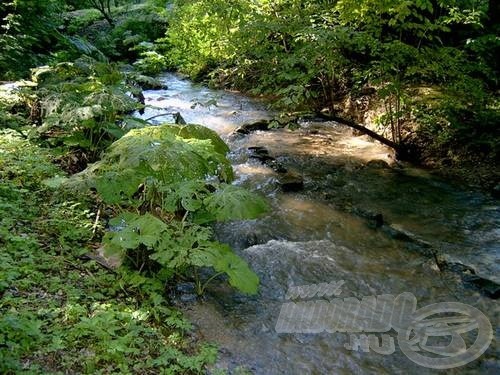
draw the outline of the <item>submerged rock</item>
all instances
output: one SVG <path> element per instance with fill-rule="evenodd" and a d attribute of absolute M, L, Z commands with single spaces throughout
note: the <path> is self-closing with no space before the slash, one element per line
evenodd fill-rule
<path fill-rule="evenodd" d="M 281 187 L 284 192 L 296 192 L 301 190 L 304 189 L 304 182 L 303 177 L 296 173 L 292 172 L 288 172 L 281 177 L 279 179 L 279 183 Z"/>
<path fill-rule="evenodd" d="M 352 212 L 358 216 L 363 217 L 361 218 L 367 219 L 371 227 L 378 228 L 382 227 L 384 224 L 384 219 L 382 214 L 380 213 L 373 212 L 359 208 L 353 208 Z"/>
<path fill-rule="evenodd" d="M 482 294 L 487 296 L 493 299 L 498 299 L 500 296 L 500 285 L 493 281 L 482 277 L 477 275 L 465 275 L 463 278 L 464 282 L 478 289 Z"/>
<path fill-rule="evenodd" d="M 494 299 L 498 299 L 500 296 L 500 284 L 494 281 L 484 277 L 477 274 L 475 269 L 472 266 L 461 263 L 445 260 L 440 263 L 440 267 L 444 270 L 450 271 L 460 275 L 464 284 L 471 287 L 476 289 L 482 294 L 490 298 Z"/>
<path fill-rule="evenodd" d="M 257 146 L 255 147 L 251 147 L 247 148 L 251 151 L 250 158 L 252 158 L 257 159 L 263 163 L 266 164 L 275 160 L 275 158 L 269 155 L 269 151 L 266 148 Z"/>
<path fill-rule="evenodd" d="M 374 160 L 370 160 L 366 165 L 366 167 L 367 167 L 375 169 L 389 169 L 390 167 L 390 166 L 386 161 L 378 159 Z"/>
<path fill-rule="evenodd" d="M 267 164 L 277 173 L 282 174 L 288 173 L 288 171 L 286 167 L 282 165 L 279 161 L 275 160 L 274 160 Z"/>
<path fill-rule="evenodd" d="M 251 153 L 249 157 L 255 159 L 259 160 L 259 161 L 273 169 L 276 173 L 283 174 L 288 172 L 287 168 L 274 158 L 275 157 L 270 156 L 269 151 L 265 147 L 257 146 L 248 147 L 248 149 Z"/>
<path fill-rule="evenodd" d="M 495 198 L 500 198 L 500 184 L 497 184 L 492 190 L 492 196 Z"/>

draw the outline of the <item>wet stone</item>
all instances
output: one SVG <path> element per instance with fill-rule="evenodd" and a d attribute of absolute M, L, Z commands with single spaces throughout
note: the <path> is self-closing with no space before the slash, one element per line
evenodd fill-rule
<path fill-rule="evenodd" d="M 384 224 L 384 219 L 382 214 L 365 210 L 358 208 L 354 208 L 353 213 L 369 221 L 370 227 L 377 228 L 381 228 Z"/>
<path fill-rule="evenodd" d="M 274 158 L 270 156 L 269 152 L 266 148 L 258 146 L 254 146 L 256 147 L 250 147 L 247 149 L 251 152 L 250 157 L 258 159 L 264 162 L 269 159 L 274 160 Z"/>
<path fill-rule="evenodd" d="M 183 283 L 178 283 L 176 286 L 176 291 L 182 293 L 194 293 L 195 291 L 195 284 L 191 282 L 185 282 Z"/>
<path fill-rule="evenodd" d="M 197 295 L 195 294 L 182 294 L 180 297 L 180 301 L 185 303 L 192 302 L 196 301 L 197 299 Z"/>
<path fill-rule="evenodd" d="M 276 173 L 283 174 L 288 173 L 288 172 L 287 168 L 282 165 L 281 163 L 276 160 L 274 160 L 268 163 L 267 163 Z"/>
<path fill-rule="evenodd" d="M 281 187 L 284 192 L 295 192 L 300 191 L 305 188 L 304 187 L 304 182 L 302 176 L 292 172 L 288 172 L 288 173 L 279 178 L 279 183 Z"/>
<path fill-rule="evenodd" d="M 261 130 L 269 130 L 269 121 L 265 120 L 262 120 L 252 123 L 245 124 L 236 129 L 235 132 L 241 134 L 248 134 L 255 131 Z"/>
<path fill-rule="evenodd" d="M 269 153 L 268 151 L 265 147 L 259 146 L 250 146 L 252 147 L 248 147 L 248 151 L 249 150 L 256 153 L 264 153 L 268 154 Z"/>
<path fill-rule="evenodd" d="M 463 278 L 464 282 L 476 288 L 483 294 L 490 298 L 494 299 L 498 299 L 500 296 L 500 285 L 494 281 L 481 277 L 477 275 L 464 275 Z"/>

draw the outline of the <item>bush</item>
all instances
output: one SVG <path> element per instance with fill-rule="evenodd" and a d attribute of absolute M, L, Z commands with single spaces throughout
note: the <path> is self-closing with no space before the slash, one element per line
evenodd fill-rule
<path fill-rule="evenodd" d="M 164 282 L 174 276 L 194 276 L 198 287 L 198 293 L 202 293 L 207 283 L 220 274 L 226 274 L 230 284 L 245 293 L 256 293 L 259 278 L 248 268 L 245 262 L 234 254 L 229 247 L 213 240 L 213 232 L 203 224 L 219 221 L 254 218 L 266 211 L 266 205 L 261 198 L 240 188 L 225 184 L 233 178 L 231 165 L 225 156 L 228 150 L 226 145 L 213 131 L 198 125 L 174 126 L 164 125 L 133 130 L 112 145 L 102 160 L 93 165 L 70 181 L 68 185 L 86 189 L 94 188 L 106 204 L 118 207 L 121 214 L 111 221 L 111 229 L 106 235 L 104 241 L 109 252 L 120 254 L 132 268 L 159 278 Z M 212 268 L 216 274 L 202 282 L 199 269 Z"/>
<path fill-rule="evenodd" d="M 36 129 L 37 133 L 53 146 L 61 146 L 71 149 L 77 149 L 85 153 L 87 160 L 92 161 L 113 141 L 121 137 L 126 131 L 121 125 L 121 120 L 129 113 L 138 108 L 138 103 L 127 94 L 132 89 L 123 84 L 124 76 L 115 65 L 97 62 L 89 58 L 83 58 L 71 63 L 63 63 L 50 67 L 43 67 L 33 70 L 33 79 L 39 84 L 36 93 L 41 106 L 42 126 Z"/>

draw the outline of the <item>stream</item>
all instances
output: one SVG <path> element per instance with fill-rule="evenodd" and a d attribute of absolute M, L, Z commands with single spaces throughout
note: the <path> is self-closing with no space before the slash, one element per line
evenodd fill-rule
<path fill-rule="evenodd" d="M 178 305 L 196 328 L 196 337 L 217 344 L 221 350 L 215 368 L 227 369 L 230 374 L 425 374 L 443 372 L 409 359 L 396 344 L 394 354 L 380 354 L 373 351 L 349 350 L 345 344 L 350 342 L 350 333 L 277 333 L 276 326 L 289 287 L 332 282 L 342 284 L 334 297 L 343 298 L 413 293 L 418 302 L 417 309 L 438 302 L 460 302 L 481 310 L 493 326 L 493 340 L 484 354 L 464 366 L 448 369 L 449 373 L 500 374 L 500 364 L 498 343 L 500 264 L 500 206 L 498 200 L 437 177 L 428 171 L 395 161 L 391 150 L 365 136 L 355 135 L 351 129 L 333 122 L 301 121 L 299 130 L 274 129 L 242 135 L 233 133 L 241 125 L 272 117 L 264 103 L 237 93 L 210 89 L 196 85 L 173 74 L 164 74 L 161 79 L 169 89 L 144 91 L 147 108 L 140 118 L 147 119 L 166 112 L 179 112 L 187 123 L 202 124 L 217 132 L 228 144 L 237 184 L 266 195 L 271 207 L 270 214 L 258 219 L 217 224 L 215 229 L 219 240 L 231 245 L 236 252 L 248 261 L 261 280 L 258 296 L 245 296 L 220 283 L 211 287 L 203 299 L 191 299 L 179 292 Z M 172 123 L 172 116 L 152 118 L 151 123 Z M 264 163 L 255 150 L 272 162 Z M 292 179 L 291 187 L 283 181 Z"/>

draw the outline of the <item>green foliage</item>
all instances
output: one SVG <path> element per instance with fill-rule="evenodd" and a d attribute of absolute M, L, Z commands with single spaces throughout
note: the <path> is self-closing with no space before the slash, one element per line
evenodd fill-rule
<path fill-rule="evenodd" d="M 219 274 L 227 274 L 230 285 L 245 293 L 255 294 L 257 290 L 258 279 L 243 260 L 234 254 L 228 246 L 211 240 L 213 235 L 210 229 L 194 224 L 188 224 L 177 221 L 172 221 L 168 224 L 156 217 L 148 213 L 141 215 L 130 213 L 125 213 L 112 220 L 111 225 L 120 229 L 114 232 L 108 232 L 104 239 L 108 251 L 120 252 L 127 256 L 134 263 L 134 267 L 140 269 L 154 269 L 153 261 L 163 268 L 162 275 L 174 273 L 183 275 L 192 272 L 196 275 L 196 269 L 206 267 L 213 268 Z M 203 286 L 199 278 L 197 280 L 199 293 L 203 293 L 206 284 L 213 279 L 211 277 Z"/>
<path fill-rule="evenodd" d="M 240 23 L 248 10 L 245 1 L 231 1 L 231 6 L 226 2 L 218 0 L 214 1 L 178 1 L 170 17 L 170 25 L 167 36 L 169 41 L 174 47 L 169 53 L 168 57 L 174 66 L 179 66 L 194 79 L 216 67 L 219 62 L 223 62 L 233 58 L 236 52 L 236 46 L 232 37 L 239 28 Z"/>
<path fill-rule="evenodd" d="M 41 322 L 37 320 L 35 316 L 26 314 L 20 314 L 14 311 L 1 316 L 0 317 L 0 371 L 3 373 L 22 369 L 17 359 L 22 355 L 26 353 L 38 345 L 42 335 L 40 330 Z"/>
<path fill-rule="evenodd" d="M 69 12 L 64 15 L 64 21 L 66 25 L 66 32 L 72 35 L 77 33 L 101 19 L 102 17 L 98 10 L 94 9 L 86 9 L 75 12 Z"/>
<path fill-rule="evenodd" d="M 12 129 L 20 132 L 22 128 L 28 124 L 27 118 L 28 114 L 20 108 L 24 107 L 22 99 L 16 93 L 17 90 L 3 87 L 0 86 L 0 129 Z"/>
<path fill-rule="evenodd" d="M 153 50 L 154 51 L 146 51 L 140 52 L 140 58 L 134 63 L 134 67 L 142 73 L 152 75 L 156 75 L 164 71 L 168 68 L 169 64 L 167 58 L 163 55 Z"/>
<path fill-rule="evenodd" d="M 110 272 L 94 262 L 82 261 L 81 256 L 89 253 L 94 245 L 89 241 L 96 223 L 92 208 L 83 197 L 63 194 L 43 183 L 48 179 L 55 179 L 63 173 L 51 163 L 51 150 L 41 148 L 10 130 L 2 130 L 0 134 L 0 256 L 0 373 L 52 373 L 149 373 L 200 374 L 204 372 L 206 364 L 214 362 L 217 351 L 213 346 L 188 343 L 184 338 L 184 332 L 190 329 L 189 324 L 176 312 L 167 307 L 162 283 L 134 272 Z"/>
<path fill-rule="evenodd" d="M 122 119 L 129 113 L 138 107 L 138 103 L 127 94 L 129 88 L 122 83 L 124 78 L 122 74 L 115 66 L 105 63 L 99 63 L 89 58 L 83 58 L 71 63 L 63 63 L 50 67 L 43 67 L 33 70 L 33 79 L 39 84 L 36 92 L 40 105 L 42 126 L 37 129 L 37 133 L 53 145 L 61 145 L 65 147 L 82 150 L 87 156 L 87 160 L 95 160 L 99 153 L 114 140 L 120 138 L 125 132 L 121 125 Z"/>
<path fill-rule="evenodd" d="M 128 4 L 121 8 L 114 8 L 113 14 L 110 18 L 112 26 L 102 21 L 103 14 L 96 10 L 80 10 L 67 13 L 64 32 L 72 45 L 81 53 L 96 57 L 94 49 L 108 58 L 114 60 L 125 60 L 132 62 L 136 60 L 141 52 L 145 51 L 142 46 L 156 40 L 164 35 L 167 25 L 164 7 L 149 4 Z M 92 48 L 86 51 L 81 48 L 82 44 Z M 74 40 L 80 42 L 75 45 Z"/>
<path fill-rule="evenodd" d="M 0 174 L 2 180 L 9 181 L 19 187 L 25 189 L 33 188 L 39 184 L 41 180 L 52 176 L 57 172 L 57 168 L 51 163 L 48 151 L 41 150 L 30 142 L 19 137 L 19 135 L 10 130 L 0 131 Z"/>
<path fill-rule="evenodd" d="M 225 181 L 229 181 L 233 178 L 232 169 L 229 162 L 225 157 L 225 153 L 217 152 L 214 145 L 218 145 L 220 150 L 220 139 L 213 131 L 205 130 L 199 132 L 199 138 L 193 138 L 196 126 L 185 126 L 194 128 L 189 131 L 182 131 L 183 127 L 164 125 L 132 130 L 112 145 L 102 159 L 83 173 L 87 183 L 98 190 L 106 203 L 113 204 L 131 200 L 138 191 L 140 185 L 145 183 L 153 188 L 158 185 L 166 186 L 183 181 L 202 180 L 210 176 L 216 176 Z M 148 188 L 145 193 L 150 194 Z"/>
<path fill-rule="evenodd" d="M 259 216 L 267 210 L 265 202 L 246 190 L 233 185 L 224 185 L 211 194 L 207 195 L 203 200 L 203 204 L 199 209 L 195 217 L 195 221 L 199 223 L 217 221 L 238 220 L 251 218 Z"/>
<path fill-rule="evenodd" d="M 175 275 L 194 275 L 201 294 L 205 286 L 198 274 L 198 268 L 212 268 L 216 275 L 226 274 L 230 284 L 245 293 L 255 293 L 259 280 L 245 263 L 226 246 L 212 240 L 213 234 L 210 229 L 199 225 L 217 221 L 254 218 L 265 212 L 267 207 L 261 198 L 240 188 L 222 183 L 232 179 L 232 169 L 225 155 L 229 149 L 213 131 L 198 125 L 173 126 L 164 125 L 133 130 L 112 145 L 102 159 L 82 173 L 73 181 L 69 181 L 69 186 L 76 184 L 95 188 L 106 204 L 119 206 L 120 210 L 133 209 L 138 211 L 123 213 L 111 222 L 113 230 L 107 234 L 104 241 L 108 250 L 126 256 L 134 269 L 139 269 L 161 278 L 169 278 Z"/>
<path fill-rule="evenodd" d="M 58 41 L 58 35 L 55 29 L 57 25 L 56 19 L 61 9 L 61 1 L 57 0 L 34 1 L 30 0 L 9 0 L 0 2 L 0 52 L 0 80 L 15 78 L 28 72 L 30 67 L 47 59 L 47 52 Z"/>
<path fill-rule="evenodd" d="M 153 6 L 143 8 L 133 12 L 133 16 L 128 16 L 121 22 L 117 26 L 112 32 L 112 36 L 118 41 L 117 44 L 118 53 L 131 61 L 137 58 L 141 49 L 137 47 L 143 43 L 145 43 L 156 40 L 164 36 L 167 26 L 166 16 L 164 14 L 164 7 L 158 8 Z"/>
<path fill-rule="evenodd" d="M 468 143 L 472 138 L 466 135 L 485 137 L 493 128 L 481 126 L 477 119 L 492 118 L 495 105 L 495 93 L 498 88 L 498 61 L 499 40 L 494 26 L 488 26 L 487 14 L 491 17 L 488 1 L 436 1 L 424 0 L 416 2 L 393 0 L 300 1 L 296 0 L 262 1 L 234 0 L 229 7 L 226 2 L 177 0 L 175 4 L 166 38 L 169 46 L 167 58 L 183 72 L 197 79 L 210 78 L 213 84 L 224 86 L 231 85 L 273 98 L 276 106 L 294 111 L 307 108 L 336 110 L 347 95 L 354 95 L 365 86 L 376 87 L 386 109 L 378 122 L 397 144 L 405 144 L 415 129 L 428 127 L 429 116 L 424 120 L 412 101 L 412 90 L 417 86 L 440 86 L 455 99 L 445 102 L 433 118 L 438 123 L 443 115 L 458 131 L 448 134 L 449 128 L 435 127 L 436 134 L 455 141 L 440 145 L 451 150 L 454 143 Z"/>

